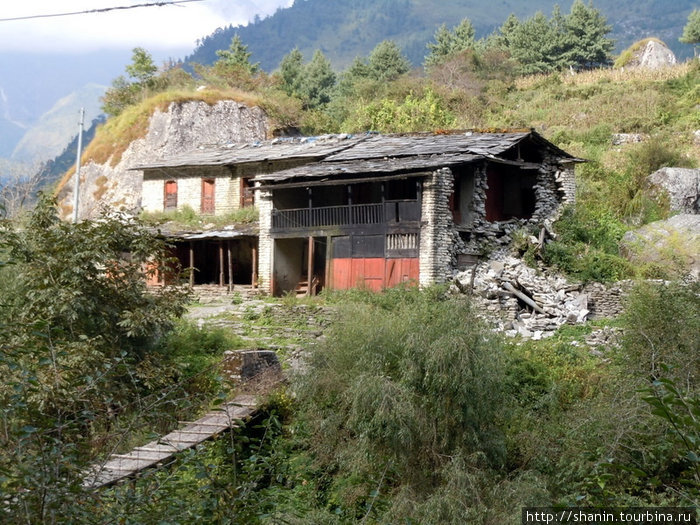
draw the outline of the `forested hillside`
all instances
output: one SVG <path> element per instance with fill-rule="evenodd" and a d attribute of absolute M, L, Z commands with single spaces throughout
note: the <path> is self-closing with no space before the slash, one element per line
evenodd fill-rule
<path fill-rule="evenodd" d="M 284 55 L 296 46 L 308 60 L 316 49 L 320 49 L 331 61 L 336 69 L 345 68 L 357 56 L 365 55 L 382 40 L 393 38 L 414 65 L 420 65 L 426 53 L 425 46 L 442 23 L 452 27 L 467 17 L 473 22 L 478 38 L 484 37 L 500 26 L 511 12 L 521 19 L 534 15 L 538 10 L 548 16 L 552 13 L 553 3 L 548 0 L 485 2 L 474 0 L 453 0 L 442 2 L 423 0 L 297 0 L 292 7 L 278 10 L 274 15 L 246 26 L 221 28 L 209 36 L 205 36 L 192 54 L 186 58 L 187 62 L 211 65 L 216 59 L 216 50 L 228 48 L 232 38 L 237 33 L 253 53 L 252 58 L 268 71 L 275 70 Z M 648 36 L 655 36 L 663 40 L 681 57 L 688 57 L 693 51 L 677 42 L 688 15 L 696 4 L 691 0 L 637 2 L 630 0 L 597 0 L 594 4 L 607 18 L 613 27 L 612 38 L 616 40 L 616 51 L 620 51 L 635 41 Z M 572 1 L 558 2 L 563 12 L 570 8 Z"/>

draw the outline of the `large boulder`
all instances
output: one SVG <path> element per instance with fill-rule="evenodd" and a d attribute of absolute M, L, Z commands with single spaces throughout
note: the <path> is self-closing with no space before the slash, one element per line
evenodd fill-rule
<path fill-rule="evenodd" d="M 634 68 L 659 69 L 677 64 L 677 60 L 673 52 L 661 41 L 657 39 L 651 38 L 636 43 L 621 55 L 626 57 L 622 66 Z"/>
<path fill-rule="evenodd" d="M 665 167 L 660 169 L 649 176 L 648 181 L 651 186 L 654 193 L 662 192 L 667 194 L 670 200 L 670 208 L 672 212 L 684 214 L 698 214 L 700 211 L 700 169 L 678 168 Z"/>
<path fill-rule="evenodd" d="M 663 221 L 657 221 L 646 225 L 636 230 L 627 232 L 621 242 L 621 251 L 623 255 L 633 262 L 642 265 L 646 265 L 651 268 L 655 267 L 659 270 L 660 276 L 689 276 L 695 279 L 700 278 L 700 215 L 690 214 L 680 214 Z"/>

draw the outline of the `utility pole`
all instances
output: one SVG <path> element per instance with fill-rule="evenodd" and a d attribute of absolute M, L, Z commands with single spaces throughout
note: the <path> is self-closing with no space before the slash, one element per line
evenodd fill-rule
<path fill-rule="evenodd" d="M 82 139 L 84 123 L 84 107 L 81 107 L 80 112 L 80 117 L 78 137 L 77 152 L 75 175 L 74 192 L 73 215 L 73 223 L 77 223 L 78 221 L 79 200 L 80 182 L 81 155 L 82 153 Z"/>

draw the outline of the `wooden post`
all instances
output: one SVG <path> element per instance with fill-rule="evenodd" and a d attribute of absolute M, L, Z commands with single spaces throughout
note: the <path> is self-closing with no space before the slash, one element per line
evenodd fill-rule
<path fill-rule="evenodd" d="M 310 186 L 308 189 L 308 222 L 305 226 L 310 227 L 314 226 L 314 222 L 312 217 L 313 211 L 312 212 L 313 203 L 312 190 Z"/>
<path fill-rule="evenodd" d="M 307 276 L 307 296 L 311 296 L 312 294 L 313 263 L 314 257 L 314 240 L 311 235 L 308 239 L 308 258 L 307 265 L 308 263 Z"/>
<path fill-rule="evenodd" d="M 257 288 L 258 272 L 257 267 L 258 269 L 258 248 L 253 243 L 252 250 L 252 286 L 254 289 Z"/>
<path fill-rule="evenodd" d="M 219 275 L 219 286 L 222 287 L 225 285 L 225 275 L 224 256 L 223 241 L 219 240 L 219 266 L 220 270 Z"/>
<path fill-rule="evenodd" d="M 332 261 L 332 237 L 327 235 L 326 240 L 326 254 L 325 269 L 324 286 L 330 289 L 331 283 Z"/>
<path fill-rule="evenodd" d="M 191 288 L 194 286 L 195 279 L 194 270 L 195 272 L 194 265 L 194 242 L 190 240 L 189 247 L 189 284 Z"/>
<path fill-rule="evenodd" d="M 231 241 L 229 240 L 227 241 L 228 261 L 228 274 L 229 278 L 228 289 L 230 292 L 233 291 L 234 284 L 233 283 L 233 265 L 232 254 Z"/>

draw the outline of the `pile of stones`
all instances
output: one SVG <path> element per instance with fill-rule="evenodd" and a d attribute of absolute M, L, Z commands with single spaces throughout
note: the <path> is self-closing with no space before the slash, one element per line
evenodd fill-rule
<path fill-rule="evenodd" d="M 472 293 L 483 316 L 499 330 L 510 336 L 520 335 L 525 338 L 539 339 L 549 336 L 562 325 L 583 323 L 589 314 L 587 294 L 582 292 L 581 284 L 571 283 L 561 276 L 536 270 L 528 266 L 520 259 L 510 256 L 504 255 L 476 265 L 470 270 L 457 274 L 454 281 L 454 288 L 463 293 Z"/>

